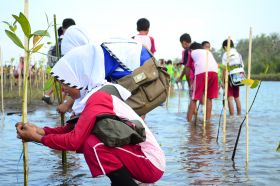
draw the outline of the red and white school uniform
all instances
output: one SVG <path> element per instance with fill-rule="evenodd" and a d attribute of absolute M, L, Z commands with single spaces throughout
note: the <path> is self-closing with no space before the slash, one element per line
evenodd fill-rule
<path fill-rule="evenodd" d="M 141 182 L 148 183 L 152 183 L 157 181 L 162 176 L 165 169 L 165 160 L 164 155 L 158 143 L 144 122 L 129 106 L 118 98 L 103 91 L 97 91 L 90 96 L 82 113 L 74 129 L 72 131 L 69 126 L 53 128 L 45 127 L 44 130 L 46 134 L 42 139 L 42 143 L 47 146 L 54 149 L 59 150 L 77 151 L 84 154 L 85 159 L 88 165 L 93 177 L 101 175 L 105 175 L 111 172 L 119 169 L 124 166 L 128 169 L 133 178 Z M 145 128 L 146 134 L 146 141 L 135 145 L 125 145 L 121 147 L 112 148 L 104 145 L 95 135 L 91 134 L 93 128 L 96 120 L 96 115 L 112 114 L 132 120 L 135 119 L 140 120 Z"/>
<path fill-rule="evenodd" d="M 152 133 L 141 118 L 133 111 L 134 110 L 119 98 L 100 90 L 104 85 L 110 84 L 116 87 L 120 94 L 122 99 L 125 100 L 131 95 L 129 91 L 119 85 L 104 82 L 105 78 L 103 54 L 98 47 L 91 46 L 89 51 L 81 51 L 74 49 L 69 52 L 56 63 L 51 72 L 51 74 L 65 84 L 69 86 L 80 90 L 81 97 L 77 99 L 81 113 L 78 121 L 72 130 L 68 124 L 63 127 L 52 128 L 44 127 L 45 135 L 42 139 L 42 143 L 47 146 L 54 149 L 61 150 L 76 151 L 84 154 L 84 156 L 93 177 L 110 173 L 124 167 L 127 169 L 133 178 L 141 182 L 150 183 L 156 182 L 162 176 L 165 169 L 165 158 L 164 154 Z M 92 132 L 98 115 L 103 115 L 105 114 L 117 115 L 122 118 L 126 118 L 130 120 L 139 120 L 145 128 L 146 138 L 144 142 L 134 145 L 126 145 L 114 148 L 105 146 Z M 88 52 L 92 63 L 87 59 Z"/>
<path fill-rule="evenodd" d="M 195 72 L 195 77 L 194 81 L 193 88 L 192 100 L 200 100 L 202 97 L 204 93 L 205 87 L 205 78 L 206 70 L 208 71 L 208 77 L 207 98 L 210 98 L 208 99 L 218 98 L 218 66 L 211 52 L 208 51 L 204 49 L 195 49 L 197 50 L 192 50 L 191 55 L 192 58 L 194 62 Z M 206 69 L 207 66 L 206 64 L 207 62 L 207 56 L 208 58 L 208 69 Z"/>
<path fill-rule="evenodd" d="M 140 42 L 141 43 L 151 51 L 152 54 L 153 52 L 153 55 L 156 51 L 155 42 L 154 43 L 154 38 L 150 36 L 142 34 L 137 34 L 139 35 L 134 36 L 134 39 Z"/>

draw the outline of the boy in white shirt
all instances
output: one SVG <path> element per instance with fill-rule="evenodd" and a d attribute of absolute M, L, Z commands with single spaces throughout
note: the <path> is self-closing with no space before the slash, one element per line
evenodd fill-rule
<path fill-rule="evenodd" d="M 192 102 L 191 100 L 189 111 L 187 117 L 187 121 L 192 121 L 192 117 L 195 112 L 197 100 L 201 100 L 204 93 L 205 87 L 205 76 L 207 70 L 208 74 L 208 83 L 207 92 L 206 113 L 206 117 L 207 121 L 209 121 L 211 117 L 212 107 L 212 99 L 214 98 L 218 98 L 218 66 L 211 52 L 205 49 L 203 49 L 201 44 L 195 42 L 193 43 L 192 43 L 190 47 L 191 51 L 191 56 L 194 62 L 195 73 L 195 77 L 193 85 Z M 208 66 L 208 69 L 206 69 L 207 67 Z M 207 64 L 208 61 L 208 65 Z"/>
<path fill-rule="evenodd" d="M 237 111 L 237 115 L 241 115 L 241 105 L 239 97 L 239 86 L 234 86 L 229 80 L 228 87 L 228 104 L 230 115 L 233 116 L 234 114 L 233 97 L 236 104 Z M 242 57 L 237 51 L 234 47 L 233 41 L 231 39 L 230 41 L 229 62 L 229 66 L 239 66 L 243 68 L 244 66 L 243 62 Z M 225 66 L 227 62 L 227 53 L 225 52 L 223 55 L 222 60 L 222 62 Z M 225 74 L 225 70 L 224 70 L 222 78 L 222 88 L 224 88 Z M 222 45 L 223 49 L 226 51 L 227 45 L 227 40 L 224 40 L 223 44 Z"/>

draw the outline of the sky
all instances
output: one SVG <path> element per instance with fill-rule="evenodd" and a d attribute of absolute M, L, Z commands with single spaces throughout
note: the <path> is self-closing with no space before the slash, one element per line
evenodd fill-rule
<path fill-rule="evenodd" d="M 279 22 L 280 14 L 279 8 L 280 6 L 280 0 L 177 0 L 96 0 L 29 0 L 29 20 L 33 31 L 47 28 L 46 14 L 51 22 L 55 13 L 57 19 L 57 23 L 61 25 L 63 18 L 73 18 L 78 25 L 86 30 L 93 42 L 99 43 L 108 38 L 113 37 L 131 37 L 137 34 L 136 25 L 137 19 L 145 17 L 150 21 L 150 30 L 149 35 L 154 37 L 157 51 L 155 54 L 156 58 L 172 59 L 181 57 L 182 48 L 178 38 L 184 33 L 189 33 L 194 41 L 201 42 L 205 40 L 209 41 L 215 49 L 220 49 L 222 43 L 229 35 L 236 44 L 241 39 L 248 39 L 250 27 L 252 27 L 253 37 L 262 34 L 280 33 L 280 26 Z M 14 56 L 18 62 L 18 59 L 24 52 L 20 49 L 9 40 L 4 31 L 8 27 L 2 21 L 13 22 L 12 13 L 17 15 L 24 10 L 24 0 L 0 0 L 1 4 L 0 9 L 0 45 L 2 49 L 3 57 L 4 62 L 9 61 Z M 54 28 L 49 29 L 51 37 L 44 40 L 54 42 Z M 44 56 L 40 54 L 35 54 L 33 60 L 41 59 Z M 46 45 L 41 51 L 46 53 L 50 46 Z M 22 31 L 18 28 L 17 33 Z M 23 38 L 22 34 L 19 35 Z"/>

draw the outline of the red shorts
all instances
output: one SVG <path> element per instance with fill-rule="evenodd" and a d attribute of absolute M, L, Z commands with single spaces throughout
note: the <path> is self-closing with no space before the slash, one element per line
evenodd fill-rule
<path fill-rule="evenodd" d="M 232 97 L 233 95 L 234 98 L 238 98 L 239 96 L 239 86 L 234 86 L 229 83 L 228 86 L 228 97 Z"/>
<path fill-rule="evenodd" d="M 197 75 L 196 74 L 195 79 L 193 85 L 193 89 L 192 100 L 200 100 L 202 97 L 204 93 L 205 87 L 205 73 L 202 73 Z M 215 72 L 208 72 L 208 85 L 207 94 L 207 98 L 211 99 L 216 98 L 218 98 L 218 74 Z"/>

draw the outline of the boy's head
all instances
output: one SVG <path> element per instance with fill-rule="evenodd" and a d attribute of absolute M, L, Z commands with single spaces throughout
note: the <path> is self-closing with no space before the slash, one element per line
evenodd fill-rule
<path fill-rule="evenodd" d="M 138 32 L 143 31 L 149 31 L 150 24 L 149 20 L 145 18 L 142 18 L 138 20 L 137 23 L 137 31 L 140 31 Z"/>
<path fill-rule="evenodd" d="M 193 50 L 199 49 L 203 49 L 202 45 L 200 43 L 194 42 L 190 45 L 190 49 Z"/>
<path fill-rule="evenodd" d="M 208 41 L 203 41 L 201 44 L 204 49 L 206 49 L 210 50 L 211 48 L 210 42 Z"/>
<path fill-rule="evenodd" d="M 170 60 L 167 60 L 166 64 L 168 65 L 172 65 L 172 60 L 168 59 Z"/>
<path fill-rule="evenodd" d="M 62 28 L 64 31 L 70 27 L 70 26 L 75 25 L 75 21 L 71 18 L 67 18 L 63 20 L 62 24 Z"/>
<path fill-rule="evenodd" d="M 189 48 L 189 47 L 191 43 L 191 38 L 189 34 L 187 33 L 185 33 L 180 36 L 180 41 L 183 48 L 185 49 Z"/>
<path fill-rule="evenodd" d="M 223 41 L 222 47 L 225 51 L 226 50 L 228 41 L 227 39 Z M 230 48 L 234 48 L 234 44 L 232 40 L 230 40 Z"/>

